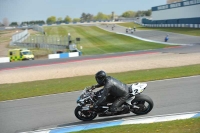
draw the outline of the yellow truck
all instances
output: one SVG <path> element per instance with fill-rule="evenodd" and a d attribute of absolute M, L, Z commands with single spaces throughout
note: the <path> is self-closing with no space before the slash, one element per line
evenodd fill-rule
<path fill-rule="evenodd" d="M 26 49 L 10 49 L 8 55 L 10 58 L 10 62 L 16 61 L 29 60 L 34 60 L 34 56 L 30 50 Z"/>

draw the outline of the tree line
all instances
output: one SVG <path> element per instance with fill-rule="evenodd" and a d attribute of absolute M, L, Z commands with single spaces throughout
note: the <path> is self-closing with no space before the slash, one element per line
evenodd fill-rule
<path fill-rule="evenodd" d="M 147 16 L 151 16 L 151 12 L 152 14 L 151 10 L 141 11 L 140 10 L 136 12 L 132 11 L 128 11 L 124 12 L 121 16 L 126 18 L 139 17 Z"/>
<path fill-rule="evenodd" d="M 60 16 L 57 20 L 55 16 L 52 16 L 48 18 L 47 19 L 46 23 L 49 24 L 57 23 L 61 23 L 80 22 L 94 21 L 105 20 L 111 20 L 115 19 L 113 17 L 115 16 L 105 14 L 101 12 L 97 13 L 97 15 L 95 15 L 88 13 L 84 13 L 84 12 L 82 13 L 80 18 L 75 18 L 73 19 L 68 16 L 66 16 L 63 20 Z M 127 11 L 125 12 L 121 15 L 118 17 L 131 18 L 145 16 L 151 16 L 151 10 L 148 10 L 144 11 L 136 11 L 138 12 L 131 11 Z"/>
<path fill-rule="evenodd" d="M 50 16 L 52 17 L 47 18 L 46 22 L 47 24 L 62 23 L 67 23 L 74 22 L 72 23 L 81 22 L 93 21 L 104 20 L 111 20 L 111 15 L 107 15 L 102 13 L 103 12 L 100 12 L 95 16 L 89 13 L 82 13 L 80 18 L 75 18 L 73 19 L 67 15 L 63 20 L 61 17 L 57 18 L 54 16 Z"/>
<path fill-rule="evenodd" d="M 97 21 L 102 20 L 113 20 L 114 18 L 115 17 L 111 14 L 108 15 L 101 12 L 98 12 L 97 15 L 94 15 L 89 13 L 85 13 L 83 12 L 80 17 L 81 18 L 73 18 L 73 19 L 69 16 L 67 15 L 64 19 L 61 17 L 56 18 L 56 16 L 51 16 L 47 18 L 46 22 L 42 20 L 32 21 L 25 21 L 20 24 L 16 22 L 11 22 L 9 26 L 22 26 L 38 24 L 36 25 L 42 25 L 46 23 L 47 24 L 53 24 L 58 23 L 56 24 L 65 23 L 69 23 L 74 22 L 72 23 L 81 22 Z M 138 12 L 132 11 L 127 11 L 123 13 L 118 17 L 131 18 L 145 16 L 151 16 L 151 10 L 147 10 L 145 11 L 136 11 Z M 3 24 L 6 25 L 7 25 L 8 21 L 7 19 L 5 20 L 3 20 Z M 5 21 L 6 24 L 4 24 L 4 21 Z"/>
<path fill-rule="evenodd" d="M 0 24 L 0 26 L 24 26 L 33 25 L 38 24 L 36 25 L 41 25 L 45 24 L 45 21 L 41 20 L 33 21 L 25 21 L 20 23 L 16 22 L 11 22 L 9 25 L 9 21 L 6 19 L 8 21 L 3 21 L 3 24 Z"/>

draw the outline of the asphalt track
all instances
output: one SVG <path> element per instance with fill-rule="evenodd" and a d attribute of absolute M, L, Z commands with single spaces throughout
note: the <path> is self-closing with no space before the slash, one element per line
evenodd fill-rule
<path fill-rule="evenodd" d="M 200 44 L 200 37 L 198 36 L 194 36 L 182 34 L 179 34 L 170 32 L 155 30 L 140 30 L 136 29 L 136 31 L 132 33 L 129 31 L 130 32 L 126 33 L 126 27 L 121 26 L 117 25 L 116 24 L 114 28 L 112 31 L 113 24 L 109 24 L 108 26 L 106 25 L 99 25 L 97 26 L 105 30 L 112 32 L 118 32 L 134 36 L 147 39 L 150 40 L 161 42 L 164 42 L 164 38 L 165 38 L 167 34 L 169 37 L 168 43 L 183 44 Z M 132 26 L 131 28 L 133 28 Z"/>
<path fill-rule="evenodd" d="M 134 51 L 118 53 L 113 53 L 101 55 L 83 56 L 70 58 L 60 59 L 53 59 L 47 60 L 49 59 L 35 60 L 31 61 L 15 62 L 4 63 L 0 63 L 0 71 L 5 70 L 20 68 L 27 67 L 36 66 L 47 65 L 63 63 L 69 62 L 73 62 L 83 60 L 89 60 L 101 58 L 117 57 L 127 55 L 142 54 L 154 52 L 172 53 L 178 53 L 182 54 L 193 53 L 199 53 L 200 51 L 200 45 L 198 44 L 192 44 L 194 45 L 176 46 L 172 46 L 169 48 L 160 49 L 152 50 L 148 50 Z"/>
<path fill-rule="evenodd" d="M 0 102 L 0 133 L 13 133 L 25 131 L 35 130 L 47 128 L 61 127 L 71 125 L 83 124 L 88 123 L 92 123 L 111 120 L 118 120 L 124 118 L 136 118 L 142 116 L 136 116 L 132 114 L 121 116 L 102 118 L 97 118 L 90 122 L 82 122 L 77 119 L 74 115 L 74 110 L 76 106 L 76 100 L 80 93 L 81 92 L 66 93 L 30 98 L 11 101 Z M 169 114 L 176 113 L 191 112 L 200 110 L 200 88 L 199 90 L 200 82 L 200 76 L 189 77 L 176 79 L 163 80 L 159 81 L 147 82 L 149 87 L 142 93 L 150 96 L 153 100 L 155 105 L 152 111 L 148 114 L 143 116 L 149 116 Z"/>

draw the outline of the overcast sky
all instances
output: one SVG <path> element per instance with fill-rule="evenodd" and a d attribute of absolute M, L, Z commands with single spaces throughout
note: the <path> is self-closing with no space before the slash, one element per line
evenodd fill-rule
<path fill-rule="evenodd" d="M 88 13 L 95 15 L 99 12 L 101 12 L 105 14 L 111 14 L 112 11 L 114 11 L 116 15 L 120 15 L 124 12 L 130 10 L 134 11 L 151 9 L 151 7 L 162 5 L 166 4 L 166 0 L 0 0 L 0 22 L 2 22 L 4 17 L 8 18 L 9 22 L 13 22 L 14 21 L 18 22 L 36 20 L 42 20 L 46 21 L 47 18 L 51 16 L 61 17 L 64 18 L 68 15 L 72 18 L 80 18 L 80 17 L 83 12 Z"/>

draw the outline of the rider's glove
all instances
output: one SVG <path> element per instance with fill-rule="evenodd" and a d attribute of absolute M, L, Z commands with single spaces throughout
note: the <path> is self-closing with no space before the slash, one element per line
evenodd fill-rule
<path fill-rule="evenodd" d="M 92 91 L 91 87 L 87 87 L 87 91 L 91 92 Z"/>
<path fill-rule="evenodd" d="M 93 90 L 96 88 L 95 85 L 92 85 L 91 88 Z"/>

